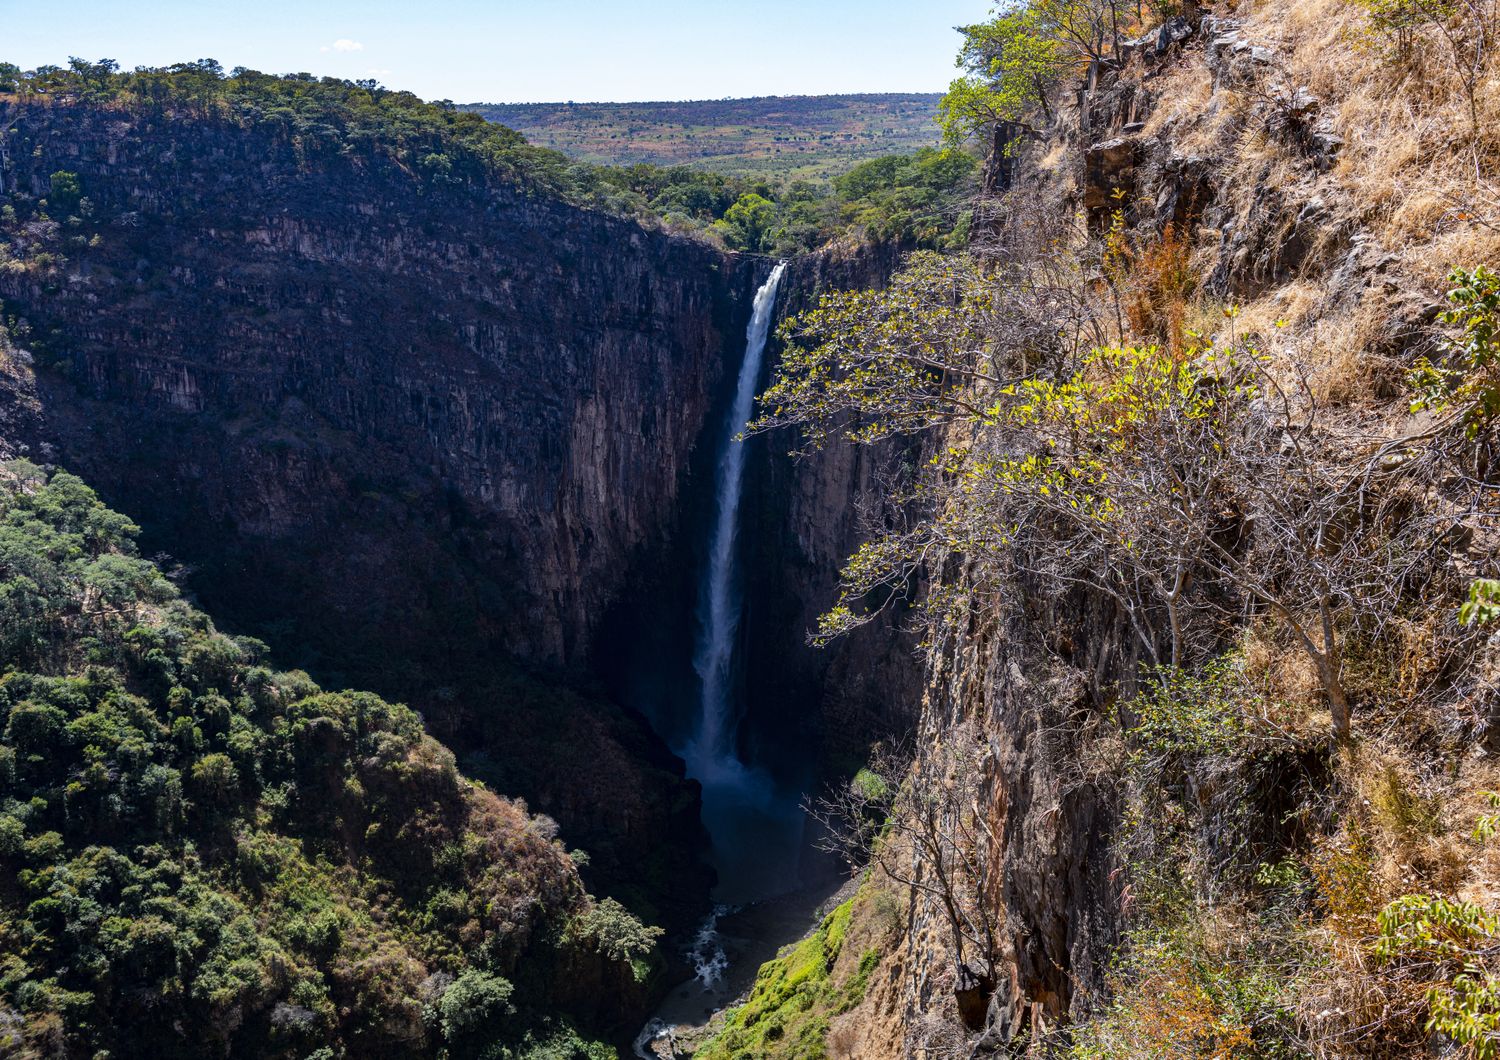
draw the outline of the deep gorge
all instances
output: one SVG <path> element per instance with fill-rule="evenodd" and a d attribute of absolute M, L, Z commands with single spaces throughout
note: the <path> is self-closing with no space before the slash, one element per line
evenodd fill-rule
<path fill-rule="evenodd" d="M 7 448 L 74 469 L 144 528 L 144 547 L 185 565 L 185 586 L 230 628 L 259 637 L 325 684 L 366 686 L 419 709 L 472 773 L 558 819 L 569 842 L 590 851 L 593 877 L 679 931 L 699 916 L 708 892 L 694 792 L 647 717 L 681 733 L 673 714 L 692 707 L 691 630 L 713 474 L 753 293 L 769 266 L 526 193 L 428 185 L 380 159 L 304 158 L 287 142 L 205 121 L 120 120 L 89 109 L 7 107 L 0 115 L 9 149 L 2 186 L 45 195 L 47 175 L 66 165 L 88 188 L 98 245 L 79 251 L 62 284 L 14 274 L 0 281 L 6 311 L 25 323 L 36 372 L 12 364 L 3 408 Z M 848 513 L 870 470 L 844 453 L 793 465 L 771 437 L 751 440 L 742 538 L 748 593 L 736 674 L 745 703 L 744 753 L 793 793 L 850 764 L 859 747 L 907 710 L 862 666 L 876 647 L 819 655 L 801 639 L 859 531 Z M 804 306 L 822 284 L 871 281 L 888 265 L 877 258 L 794 263 L 781 304 Z M 590 769 L 567 766 L 583 746 Z"/>
<path fill-rule="evenodd" d="M 26 1060 L 260 1060 L 1019 1060 L 1493 1060 L 1500 1052 L 1500 536 L 1500 0 L 1329 0 L 1129 5 L 1112 0 L 1024 0 L 960 28 L 959 75 L 937 110 L 947 145 L 870 159 L 895 96 L 702 100 L 694 114 L 843 115 L 848 134 L 725 126 L 746 148 L 719 168 L 598 165 L 539 148 L 468 107 L 358 81 L 191 63 L 123 72 L 113 60 L 0 71 L 0 1054 Z M 708 152 L 671 103 L 538 110 L 609 151 Z"/>

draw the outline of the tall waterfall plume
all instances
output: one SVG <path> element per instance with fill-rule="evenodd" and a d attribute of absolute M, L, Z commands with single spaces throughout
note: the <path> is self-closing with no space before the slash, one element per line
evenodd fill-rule
<path fill-rule="evenodd" d="M 742 602 L 739 595 L 736 545 L 743 486 L 746 446 L 736 439 L 749 419 L 774 312 L 778 289 L 787 266 L 778 264 L 755 296 L 752 318 L 747 328 L 745 356 L 740 368 L 734 400 L 725 428 L 721 461 L 717 471 L 715 511 L 699 608 L 699 628 L 693 663 L 701 682 L 699 724 L 690 751 L 689 764 L 701 779 L 730 762 L 737 762 L 733 748 L 735 721 L 730 685 L 732 664 Z"/>
<path fill-rule="evenodd" d="M 733 663 L 743 604 L 737 547 L 747 446 L 737 439 L 750 417 L 785 264 L 778 264 L 756 295 L 734 397 L 722 438 L 722 453 L 716 477 L 715 508 L 698 603 L 698 631 L 692 663 L 701 683 L 696 732 L 682 752 L 688 774 L 702 784 L 702 819 L 712 841 L 712 858 L 719 877 L 715 897 L 727 906 L 738 906 L 792 890 L 797 886 L 803 818 L 797 793 L 779 791 L 770 775 L 741 761 L 735 745 L 739 716 L 733 685 Z M 712 921 L 706 927 L 711 942 L 716 936 Z"/>

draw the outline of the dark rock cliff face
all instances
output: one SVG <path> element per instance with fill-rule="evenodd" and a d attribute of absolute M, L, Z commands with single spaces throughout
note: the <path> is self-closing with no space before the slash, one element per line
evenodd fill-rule
<path fill-rule="evenodd" d="M 438 612 L 479 623 L 487 641 L 517 657 L 564 666 L 587 658 L 597 617 L 625 579 L 634 553 L 659 541 L 669 523 L 730 337 L 738 335 L 753 269 L 706 248 L 538 197 L 423 183 L 384 159 L 300 158 L 295 144 L 228 127 L 58 109 L 0 112 L 10 150 L 5 185 L 45 197 L 50 171 L 76 170 L 94 207 L 102 245 L 79 253 L 55 291 L 11 274 L 0 288 L 10 310 L 29 319 L 75 382 L 79 398 L 49 402 L 62 452 L 141 515 L 157 538 L 216 554 L 225 599 L 252 600 L 293 548 L 300 597 L 263 602 L 280 615 L 303 600 L 316 604 L 317 623 L 384 647 L 443 636 Z M 469 568 L 463 580 L 441 577 L 456 558 Z M 124 473 L 139 460 L 157 474 Z M 86 418 L 62 413 L 95 402 Z M 438 537 L 455 556 L 433 554 Z"/>
<path fill-rule="evenodd" d="M 90 207 L 51 237 L 68 258 L 60 269 L 0 269 L 0 297 L 40 367 L 9 363 L 0 382 L 0 448 L 71 467 L 144 526 L 146 548 L 170 553 L 206 609 L 329 682 L 363 684 L 416 705 L 472 774 L 560 819 L 565 840 L 592 853 L 596 887 L 616 891 L 668 926 L 687 922 L 706 890 L 695 788 L 640 714 L 693 709 L 692 624 L 716 460 L 752 296 L 770 266 L 517 190 L 432 182 L 374 154 L 316 154 L 294 139 L 215 121 L 78 107 L 0 104 L 0 194 L 34 206 L 59 168 L 77 173 Z M 857 767 L 871 740 L 910 721 L 917 671 L 910 649 L 885 627 L 821 653 L 803 643 L 862 533 L 857 503 L 896 454 L 835 448 L 799 463 L 784 457 L 789 438 L 755 438 L 745 513 L 747 612 L 742 628 L 747 754 L 794 784 Z M 899 259 L 891 247 L 800 259 L 783 285 L 782 317 L 809 307 L 821 290 L 883 283 Z"/>
<path fill-rule="evenodd" d="M 796 744 L 814 750 L 816 757 L 805 764 L 811 776 L 846 775 L 864 765 L 872 742 L 911 729 L 919 707 L 922 669 L 913 638 L 904 635 L 902 615 L 894 614 L 820 650 L 807 646 L 806 637 L 837 599 L 838 571 L 870 533 L 869 520 L 878 516 L 886 478 L 897 473 L 908 455 L 895 443 L 869 447 L 837 443 L 797 458 L 789 455 L 799 440 L 778 431 L 754 441 L 761 449 L 745 521 L 751 551 L 750 568 L 763 574 L 747 587 L 747 628 L 744 652 L 749 702 L 755 706 L 745 733 L 751 759 L 766 760 L 771 744 L 795 733 Z M 887 244 L 834 249 L 792 263 L 778 315 L 784 320 L 815 307 L 820 294 L 884 286 L 903 260 L 902 247 Z"/>
<path fill-rule="evenodd" d="M 0 272 L 5 312 L 24 321 L 41 370 L 10 373 L 7 447 L 71 467 L 145 527 L 147 544 L 189 565 L 188 584 L 213 613 L 331 681 L 359 682 L 423 708 L 440 735 L 483 756 L 481 772 L 560 818 L 568 842 L 614 852 L 610 871 L 641 887 L 701 895 L 694 789 L 640 720 L 588 694 L 561 704 L 495 676 L 509 662 L 586 677 L 602 616 L 671 543 L 697 443 L 742 335 L 760 264 L 523 192 L 429 183 L 374 155 L 309 156 L 296 141 L 221 123 L 83 108 L 0 106 L 1 191 L 42 199 L 55 170 L 76 171 L 93 211 L 69 238 L 65 268 Z"/>

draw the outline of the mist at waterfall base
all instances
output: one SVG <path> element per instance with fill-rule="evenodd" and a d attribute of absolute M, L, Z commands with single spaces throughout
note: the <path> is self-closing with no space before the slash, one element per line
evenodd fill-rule
<path fill-rule="evenodd" d="M 734 693 L 733 668 L 743 603 L 737 547 L 747 448 L 739 436 L 751 416 L 779 288 L 786 266 L 779 263 L 756 295 L 733 400 L 725 425 L 715 481 L 714 511 L 699 594 L 693 667 L 701 685 L 696 729 L 685 746 L 676 748 L 692 778 L 702 786 L 702 818 L 712 844 L 712 859 L 719 878 L 714 898 L 722 904 L 738 905 L 783 893 L 797 887 L 803 822 L 799 793 L 780 791 L 769 774 L 743 762 L 737 753 L 738 706 Z"/>

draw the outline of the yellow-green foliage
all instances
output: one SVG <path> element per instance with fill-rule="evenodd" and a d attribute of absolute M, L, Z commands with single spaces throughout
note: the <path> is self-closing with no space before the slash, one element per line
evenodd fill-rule
<path fill-rule="evenodd" d="M 1476 1060 L 1489 1060 L 1500 1055 L 1500 966 L 1494 958 L 1500 938 L 1500 917 L 1489 914 L 1475 904 L 1436 896 L 1411 894 L 1390 903 L 1379 917 L 1380 935 L 1375 948 L 1377 957 L 1389 962 L 1414 963 L 1438 969 L 1441 980 L 1427 991 L 1426 999 L 1429 1009 L 1427 1028 L 1453 1040 Z"/>
<path fill-rule="evenodd" d="M 966 75 L 952 82 L 939 107 L 939 120 L 948 139 L 955 142 L 1001 123 L 1020 121 L 1045 104 L 1047 94 L 1067 62 L 1063 47 L 1040 11 L 1030 4 L 1002 12 L 987 22 L 960 28 L 966 40 L 958 60 Z"/>
<path fill-rule="evenodd" d="M 781 1057 L 812 1060 L 825 1056 L 830 1017 L 847 1011 L 862 1001 L 871 974 L 880 957 L 876 950 L 866 950 L 853 972 L 839 982 L 833 975 L 860 897 L 855 897 L 835 908 L 811 935 L 762 967 L 747 1003 L 730 1011 L 720 1032 L 694 1054 L 700 1060 L 726 1060 L 749 1057 Z"/>

